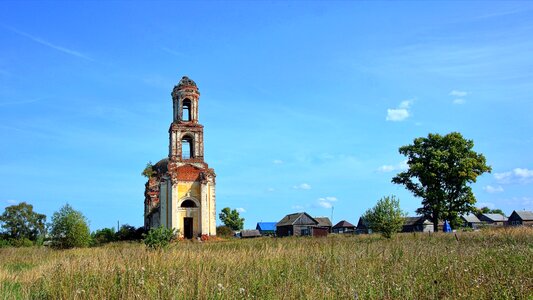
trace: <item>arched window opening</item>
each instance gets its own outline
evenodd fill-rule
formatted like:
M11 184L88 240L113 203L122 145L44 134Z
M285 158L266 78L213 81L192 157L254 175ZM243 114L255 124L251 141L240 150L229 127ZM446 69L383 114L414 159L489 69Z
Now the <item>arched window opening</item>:
M193 139L189 136L185 136L182 140L182 159L188 159L193 158Z
M188 99L184 99L183 102L183 106L182 117L183 121L190 121L191 119L191 101Z
M184 208L192 208L197 207L195 202L191 200L186 200L182 202L181 207Z

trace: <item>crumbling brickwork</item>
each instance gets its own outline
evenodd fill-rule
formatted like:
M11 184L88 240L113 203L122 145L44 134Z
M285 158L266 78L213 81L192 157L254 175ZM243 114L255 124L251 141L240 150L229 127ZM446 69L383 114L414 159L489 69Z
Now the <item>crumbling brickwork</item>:
M169 154L167 158L161 160L153 166L151 175L146 184L145 191L145 227L150 228L156 226L163 226L176 229L183 237L190 238L196 236L216 234L215 182L216 174L204 160L203 126L198 122L198 106L200 93L194 81L184 76L171 92L173 104L173 120L169 128ZM188 200L187 205L181 205Z

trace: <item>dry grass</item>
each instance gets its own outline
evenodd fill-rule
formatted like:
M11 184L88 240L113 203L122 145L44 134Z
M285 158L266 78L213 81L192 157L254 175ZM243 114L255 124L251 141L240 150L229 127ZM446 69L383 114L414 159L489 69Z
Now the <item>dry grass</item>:
M519 228L464 233L458 234L459 242L451 234L401 234L391 240L386 240L376 236L331 236L327 238L298 238L239 240L201 243L197 242L180 242L165 251L147 251L142 244L114 244L103 247L62 251L39 248L0 249L0 295L5 299L267 299L511 299L533 299L533 229Z

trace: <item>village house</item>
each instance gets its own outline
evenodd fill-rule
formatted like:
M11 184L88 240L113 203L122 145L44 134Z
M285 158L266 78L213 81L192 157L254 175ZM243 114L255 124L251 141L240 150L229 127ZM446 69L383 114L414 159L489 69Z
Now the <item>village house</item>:
M173 107L172 121L169 127L169 155L153 166L146 169L144 173L148 178L145 188L145 206L144 213L146 230L161 226L177 230L180 236L189 239L203 235L216 235L215 184L215 173L204 160L204 128L199 122L198 117L200 92L194 81L184 76L174 88L171 94Z
M460 218L463 223L464 228L465 227L468 227L474 229L478 229L482 224L482 222L473 214L465 214L467 215L462 215Z
M274 236L276 233L276 222L258 222L256 226L256 230L257 230L264 236Z
M319 227L327 229L328 233L331 233L332 227L332 223L328 217L314 217L314 219L318 221L318 227Z
M355 230L356 226L352 224L345 220L342 220L332 227L332 232L335 233L342 233L351 234L355 232Z
M365 221L363 217L360 217L358 221L358 223L355 230L356 234L368 234L372 233L372 231L368 226L367 222Z
M480 221L485 224L495 226L503 226L507 224L508 218L503 215L499 214L490 213L481 213L477 215L477 216Z
M404 223L402 227L402 232L433 232L434 230L433 223L426 219L426 218L422 216L419 216L415 217L405 217L404 219Z
M519 225L528 226L533 226L533 211L527 211L523 210L519 211L515 210L509 217L508 220L508 224L512 226L521 226Z
M328 229L325 227L320 227L319 222L308 214L304 212L300 212L298 213L289 214L282 218L276 225L276 234L278 237L291 236L326 236L328 233Z

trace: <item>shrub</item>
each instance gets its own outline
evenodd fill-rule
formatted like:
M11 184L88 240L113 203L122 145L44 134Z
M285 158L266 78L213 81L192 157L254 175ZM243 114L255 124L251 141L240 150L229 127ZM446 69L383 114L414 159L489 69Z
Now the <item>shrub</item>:
M92 239L93 245L101 245L112 242L116 241L117 239L114 228L105 228L98 230L92 234Z
M372 209L367 210L363 217L366 221L371 229L376 232L380 232L385 238L390 238L397 232L401 230L404 222L405 213L400 208L399 200L394 195L381 198Z
M10 241L6 239L0 239L0 248L12 247L10 246L12 246Z
M216 227L216 232L217 236L224 237L232 237L234 234L233 230L227 226L223 225Z
M161 249L167 247L170 243L176 236L176 232L175 229L171 229L161 226L159 227L150 229L144 238L144 242L147 247L151 249Z
M29 239L27 238L21 238L17 239L12 239L11 241L11 245L15 247L31 247L33 246L33 242Z
M122 225L117 233L117 239L121 241L138 241L143 239L143 234L145 233L144 228L145 227L134 228L136 227L127 224L123 224L125 225Z
M52 217L51 232L52 241L54 247L63 249L77 247L86 247L90 244L91 238L89 228L85 217L81 212L74 210L68 203L57 212L56 211Z

